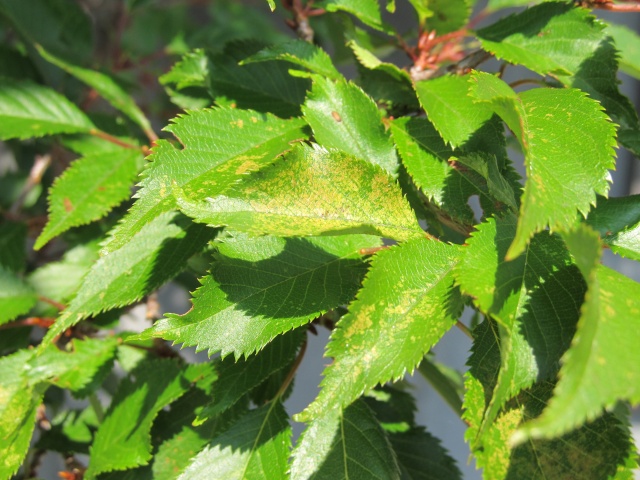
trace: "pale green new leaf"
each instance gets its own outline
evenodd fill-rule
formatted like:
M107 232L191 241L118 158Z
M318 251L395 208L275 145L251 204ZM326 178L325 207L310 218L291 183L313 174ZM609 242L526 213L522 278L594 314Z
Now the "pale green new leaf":
M49 219L41 234L36 241L34 249L38 250L54 237L73 227L89 223L106 215L112 208L130 197L132 186L138 172L138 166L141 162L141 152L131 149L119 149L111 151L83 157L75 161L61 176L57 177L49 193Z
M565 2L545 2L522 12L508 16L485 28L478 30L476 34L484 49L511 63L523 65L532 70L543 75L550 73L563 75L574 74L585 60L590 57L604 38L603 30L604 25L596 20L587 9L579 8Z
M291 430L287 415L279 401L273 401L243 416L225 432L211 440L207 446L195 456L190 464L178 478L182 480L225 480L234 479L257 480L286 478L287 461L291 444Z
M325 354L335 360L325 371L321 390L315 401L298 415L298 419L304 421L319 417L331 410L343 408L363 393L381 383L398 379L416 367L428 351L455 322L462 308L459 292L453 286L453 269L460 253L458 248L432 239L415 239L381 252L376 255L357 298L349 307L349 313L340 320L333 332Z
M596 207L589 214L586 222L599 232L603 242L610 247L611 251L625 257L640 261L640 195L630 195L632 196L612 198L598 197Z
M248 392L262 383L271 375L291 364L302 341L306 334L305 329L298 329L293 332L278 336L274 339L255 355L242 359L236 359L228 357L220 362L217 369L219 377L212 391L212 399L199 412L196 420L197 424L221 414L230 408Z
M328 12L344 11L350 13L365 24L378 30L385 30L380 11L378 0L322 0L314 5L319 8L325 8Z
M216 226L229 226L237 230L255 234L269 234L281 236L301 236L342 235L356 233L382 236L401 241L424 235L400 189L391 176L376 165L339 151L328 151L318 146L301 145L274 164L247 177L218 196L210 197L206 191L195 195L174 189L178 205L183 212L198 222Z
M476 103L475 99L468 94L469 86L469 75L459 76L445 76L430 80L416 82L415 87L420 102L427 114L429 120L447 143L454 147L459 147L469 140L475 132L481 128L493 116L493 111L485 105Z
M30 309L34 306L37 300L37 295L31 286L26 283L14 273L0 265L0 325L13 320L20 315L28 313Z
M162 214L175 209L175 201L171 191L174 184L188 192L202 192L209 196L218 195L246 174L273 162L278 155L291 148L290 142L306 138L306 134L301 130L305 123L300 119L282 120L271 115L237 109L216 108L190 112L177 118L166 129L175 135L184 147L180 149L165 140L158 141L150 157L151 163L143 174L140 191L136 194L137 200L129 212L113 231L104 249L104 253L113 252L127 243L148 223Z
M547 227L553 229L573 224L577 211L586 216L596 198L596 193L607 194L610 177L608 169L614 168L615 127L602 111L602 107L579 90L541 88L525 91L518 95L505 82L490 74L477 72L472 76L471 91L475 98L493 109L505 121L520 143L524 151L527 177L523 194L517 233L506 258L513 258L522 253L528 240L532 234ZM573 152L568 157L566 152Z
M316 74L335 80L343 79L343 77L334 66L330 56L321 48L311 43L298 39L294 39L287 42L267 47L240 62L241 65L259 62L278 60L284 60L303 67Z
M155 360L142 363L127 377L122 380L103 421L96 432L90 452L89 467L85 474L87 479L94 479L98 474L115 470L123 470L147 464L151 457L151 439L150 432L152 423L160 410L184 394L189 389L189 384L177 362L170 360Z
M363 401L359 400L343 410L333 410L315 419L307 426L293 452L293 461L291 467L291 480L319 480L323 479L342 480L355 479L400 480L400 472L395 456L388 439L372 411Z
M48 87L39 85L28 81L18 81L0 77L0 139L5 140L13 138L23 139L63 133L89 132L95 128L90 119L72 103L64 97Z
M560 238L542 232L532 239L524 254L511 261L505 261L506 252L516 233L516 218L512 214L504 218L489 219L478 227L478 231L471 236L456 269L456 280L463 293L470 295L478 309L499 323L501 367L484 419L478 430L478 435L484 436L490 428L503 405L521 390L529 387L540 379L555 380L560 358L569 346L579 317L579 311L585 289L579 270L572 263L569 254Z
M588 288L576 334L572 345L563 358L563 363L553 397L541 416L534 421L523 426L516 437L520 442L526 438L548 438L562 434L600 415L604 409L611 409L619 400L627 400L634 404L640 403L640 346L640 284L600 264L599 259L600 246L597 233L585 226L577 230L562 234L587 280Z
M211 275L204 278L202 286L194 293L193 307L185 316L171 315L156 322L152 328L141 334L142 339L152 336L183 343L188 346L195 345L198 350L207 349L209 354L219 351L225 356L233 352L236 358L260 350L276 336L304 324L328 310L349 302L358 290L366 270L366 264L358 253L358 249L381 245L378 238L366 236L319 237L304 239L265 237L252 238L239 234L236 239L230 239L220 245L220 251L212 265Z
M123 247L115 252L100 257L87 274L87 278L92 279L83 284L71 303L49 330L43 341L43 345L50 343L55 337L82 320L107 310L131 304L156 289L183 269L187 260L201 249L214 235L215 231L193 224L178 212L168 212L157 217L147 224Z
M620 69L626 73L636 78L640 78L640 35L633 30L623 25L619 25L614 23L610 23L605 29L605 33L614 39L616 48L619 53L619 61Z
M23 373L25 363L31 358L33 351L23 349L11 355L0 358L0 459L0 479L10 479L20 466L27 452L35 425L36 411L41 402L43 390L30 385Z
M334 81L313 74L313 84L303 108L305 118L313 130L316 142L327 148L337 148L369 162L379 165L393 175L397 172L397 157L388 133L385 131L380 112L371 98L353 83L343 80Z
M74 64L65 61L48 52L37 44L37 50L44 59L60 68L64 70L92 88L115 108L121 111L139 125L145 133L155 136L151 127L149 121L130 95L107 74L94 70L80 67Z
M434 12L428 7L429 3L428 0L409 0L409 2L413 7L418 17L419 25L423 27L427 19L434 15Z

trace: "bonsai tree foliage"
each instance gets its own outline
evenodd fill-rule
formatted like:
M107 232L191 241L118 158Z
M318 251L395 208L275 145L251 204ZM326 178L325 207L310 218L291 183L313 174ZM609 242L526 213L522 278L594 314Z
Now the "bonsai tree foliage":
M640 156L640 125L635 108L618 89L618 68L640 79L640 38L625 27L599 20L591 10L636 11L634 3L496 0L475 5L469 0L351 0L240 2L0 0L0 137L3 141L0 209L0 479L35 477L44 452L60 452L66 461L65 479L459 479L463 475L437 439L415 421L416 403L404 377L417 369L468 427L465 439L485 479L631 479L638 464L628 424L629 406L640 403L640 284L601 263L603 248L632 261L640 260L640 194L609 199L610 173L623 149ZM290 418L282 402L296 393L295 378L309 337L320 328L332 331L321 363L326 365L317 398ZM436 361L431 350L452 327L460 329L473 340L464 375ZM192 308L185 314L158 314L158 288L170 281L191 292ZM148 324L129 332L119 319L134 305L146 306ZM169 342L209 353L208 361L188 362ZM394 27L395 9L413 11L411 24ZM293 439L292 422L304 423L303 434Z

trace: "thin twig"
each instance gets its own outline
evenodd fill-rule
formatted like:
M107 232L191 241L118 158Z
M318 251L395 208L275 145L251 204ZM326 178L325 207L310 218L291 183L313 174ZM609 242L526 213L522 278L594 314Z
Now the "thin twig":
M96 129L91 129L88 133L92 135L124 148L131 149L137 149L141 150L145 153L145 148L148 152L148 147L141 147L124 141L118 138L100 130Z
M530 78L526 78L518 80L517 80L509 84L510 88L515 88L521 85L530 84L542 85L546 85L546 83L542 80Z
M60 311L62 311L66 309L68 307L64 304L44 296L40 295L39 294L38 299L39 301L50 304L56 308Z
M372 255L378 252L379 251L384 250L389 248L389 246L385 245L381 246L361 248L358 252L361 255Z
M51 155L46 154L44 155L37 155L35 158L34 163L30 171L29 176L18 197L9 210L9 214L13 216L17 216L21 210L28 195L41 181L44 174L51 162Z
M456 322L456 327L472 340L474 339L472 333L468 327L458 320Z
M52 317L29 317L24 319L1 325L0 330L7 329L25 327L29 327L36 326L47 329L54 323L56 319Z
M307 348L307 341L306 338L296 357L291 369L282 384L275 396L274 399L280 398L285 392L294 378L295 374L301 363Z

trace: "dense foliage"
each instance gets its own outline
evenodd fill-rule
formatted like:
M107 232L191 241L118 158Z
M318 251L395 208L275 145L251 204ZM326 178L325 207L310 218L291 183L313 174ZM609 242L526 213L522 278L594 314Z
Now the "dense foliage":
M609 199L610 173L623 149L640 156L640 125L635 108L618 89L618 68L640 79L640 37L624 27L599 21L590 8L617 9L605 1L578 5L557 1L528 5L522 0L397 1L353 0L234 2L0 0L0 138L3 143L0 201L0 479L37 477L40 456L47 451L60 452L67 461L66 479L459 479L462 473L438 440L415 421L416 403L403 377L417 368L468 426L465 438L485 479L631 479L638 460L628 424L628 406L640 403L640 284L601 264L602 249L640 261L640 195ZM312 403L290 419L281 402L296 391L294 378L310 333L331 329L320 392ZM455 326L474 339L465 375L435 361L430 350ZM157 288L170 281L192 292L192 308L185 314L157 314ZM121 317L138 304L147 306L147 328L134 333L121 327ZM207 351L210 361L190 364L164 341ZM413 24L393 27L396 9L413 9ZM294 443L291 422L305 422L303 434ZM513 165L524 158L524 177Z

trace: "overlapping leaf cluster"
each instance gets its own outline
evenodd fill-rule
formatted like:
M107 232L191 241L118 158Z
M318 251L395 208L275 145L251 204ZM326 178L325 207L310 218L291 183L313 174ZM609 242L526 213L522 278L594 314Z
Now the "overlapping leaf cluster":
M35 456L46 450L89 455L89 463L78 467L85 478L356 479L457 479L462 473L437 439L415 421L415 401L402 379L418 368L468 425L466 439L485 478L631 478L638 457L626 421L626 406L640 403L640 284L601 264L603 247L632 260L640 260L640 195L607 199L618 146L640 155L640 125L636 111L617 87L617 69L640 77L639 38L620 26L604 24L585 9L563 2L544 2L470 32L471 2L408 2L415 9L417 33L439 39L428 62L398 36L375 0L326 0L314 3L310 24L322 40L335 42L335 59L318 45L272 33L257 39L235 39L216 49L218 39L178 32L165 49L183 54L159 80L177 113L158 140L148 117L128 91L124 79L90 68L91 27L83 11L64 0L0 1L0 15L17 39L14 46L0 49L0 135L21 163L28 156L47 166L64 152L78 155L50 185L46 202L48 215L28 257L24 253L42 203L30 183L1 199L6 219L0 225L0 479L29 474ZM325 354L330 359L316 399L292 419L306 425L296 442L284 405L311 331L325 327L332 330ZM192 285L192 308L184 315L168 313L140 333L124 331L117 324L124 307L140 303L171 279ZM463 388L428 353L456 323L474 339ZM130 18L162 18L145 33L159 36L182 10L154 11L151 2L122 2ZM210 361L189 364L162 340L207 351ZM522 89L504 79L512 64L528 69L534 88ZM404 70L377 57L403 45L414 63ZM88 404L70 411L52 400L61 388ZM88 88L112 114L100 114L77 94ZM470 330L459 322L466 305L482 320ZM136 35L136 22L124 36L133 58L146 52L126 35ZM340 57L354 61L358 75L350 79L341 73ZM490 0L486 14L522 2ZM239 15L233 2L221 2L217 15ZM480 71L481 61L493 57L502 65L494 71ZM525 162L523 179L512 162L520 153ZM34 325L49 327L42 340L32 331ZM33 21L38 15L52 25L38 30Z

